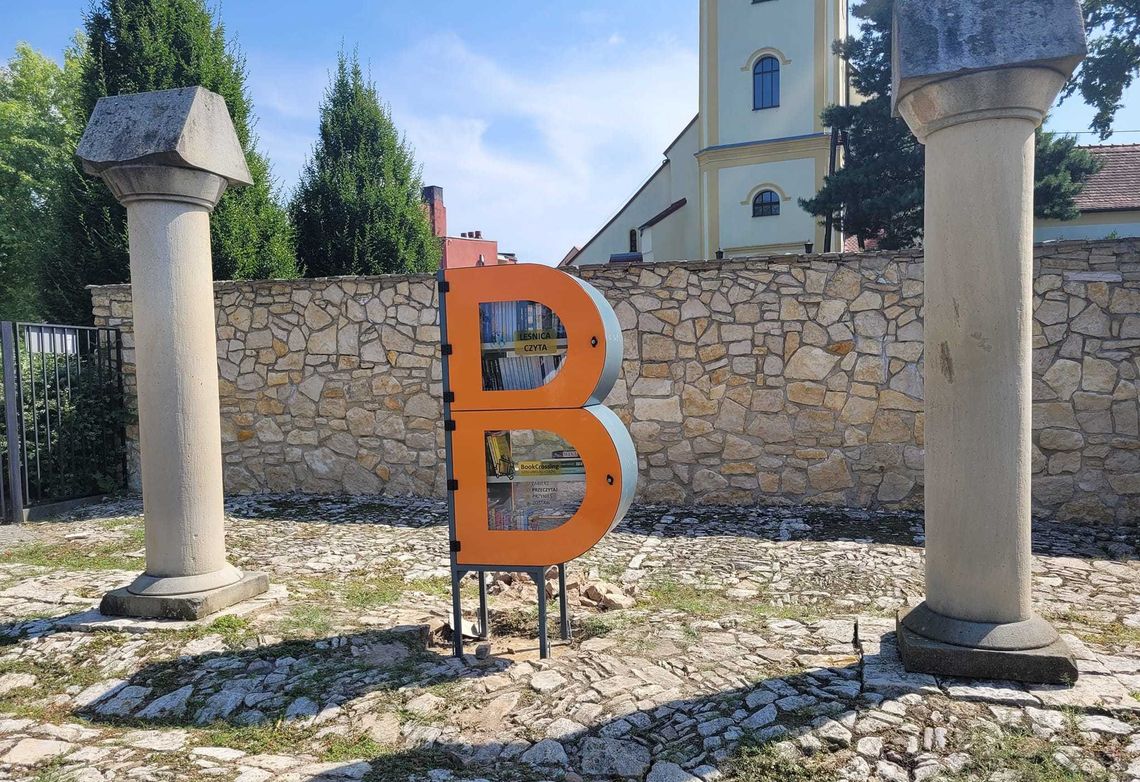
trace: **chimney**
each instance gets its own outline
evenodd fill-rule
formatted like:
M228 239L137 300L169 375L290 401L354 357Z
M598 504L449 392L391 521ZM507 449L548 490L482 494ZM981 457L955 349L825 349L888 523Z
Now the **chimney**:
M427 186L422 189L422 198L434 235L441 238L447 236L446 209L444 204L442 187L436 186Z

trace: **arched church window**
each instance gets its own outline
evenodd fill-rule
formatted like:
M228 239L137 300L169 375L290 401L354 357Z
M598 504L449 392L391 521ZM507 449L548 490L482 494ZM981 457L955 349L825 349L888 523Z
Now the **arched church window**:
M638 252L638 231L635 229L631 229L629 233L629 252L634 253Z
M776 57L769 55L759 59L753 67L754 89L754 110L758 110L776 107L780 106L780 63Z
M763 190L753 199L753 217L779 216L780 212L780 198L778 194L771 190Z

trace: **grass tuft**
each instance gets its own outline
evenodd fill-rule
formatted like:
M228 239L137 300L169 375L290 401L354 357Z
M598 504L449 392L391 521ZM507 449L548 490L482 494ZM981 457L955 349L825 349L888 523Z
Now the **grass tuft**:
M724 782L827 782L836 778L834 774L829 775L827 771L817 763L804 759L793 761L779 755L771 744L744 744L729 762L725 771Z
M356 760L367 760L381 756L388 753L390 749L380 744L366 734L356 734L348 736L334 736L326 746L320 757L323 762L346 762Z
M1023 782L1108 782L1109 777L1105 772L1091 773L1082 769L1070 769L1056 760L1057 746L1047 740L1035 737L1027 731L1010 729L999 734L983 731L975 734L969 751L970 759L965 767L957 774L947 778L954 782L964 782L970 780L1003 778Z
M310 728L304 728L278 721L259 725L241 726L223 722L216 723L203 729L202 733L203 745L224 747L239 750L251 754L291 754L311 737L314 731Z
M333 627L328 611L323 607L312 605L297 605L292 608L286 617L278 621L277 630L284 636L288 638L316 638L325 637L331 634Z
M395 604L404 593L405 585L402 579L390 576L362 581L349 581L345 583L343 591L346 602L352 607L362 610L366 610Z
M745 600L732 599L715 589L704 589L691 585L672 582L659 582L649 586L639 601L651 610L674 610L696 619L715 619L732 615L750 617L757 620L772 619L792 619L804 622L813 621L826 614L823 606L777 605L765 602L760 598Z
M82 541L72 541L56 544L33 542L17 546L0 553L0 564L20 564L44 568L78 571L139 570L141 560L126 555L140 547L129 540L96 545L84 545Z

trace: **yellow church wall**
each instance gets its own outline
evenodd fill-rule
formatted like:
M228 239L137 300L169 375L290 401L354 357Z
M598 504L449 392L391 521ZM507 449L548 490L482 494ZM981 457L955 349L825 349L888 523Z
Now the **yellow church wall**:
M1055 240L1093 240L1109 238L1119 238L1140 237L1140 210L1119 210L1104 212L1084 212L1075 221L1047 220L1040 219L1035 222L1035 241L1039 242Z
M816 176L814 160L808 158L733 167L721 169L718 176L720 215L720 248L729 256L746 249L776 245L795 245L802 251L805 242L815 242L815 220L798 206L797 199L813 192ZM780 216L753 217L750 193L756 190L758 182L778 183L785 196L781 201Z
M718 12L713 51L717 65L718 78L715 91L710 96L710 109L718 118L716 138L709 138L706 147L810 134L815 131L818 120L816 107L826 100L819 76L825 77L824 69L816 69L816 47L815 19L819 17L823 33L827 25L815 6L825 4L828 0L778 0L757 4L721 1ZM780 82L780 106L768 109L754 110L752 66L762 50L771 51L781 63Z
M700 0L700 102L694 134L696 142L695 158L681 165L682 154L667 153L671 163L658 181L636 196L584 251L580 263L606 262L609 253L628 249L628 240L618 228L645 214L649 203L663 206L684 196L689 204L652 233L652 257L712 257L719 248L774 252L801 250L803 242L813 240L822 249L825 231L798 206L798 200L816 194L829 166L830 138L819 117L826 105L847 102L846 66L831 50L833 42L847 35L847 0ZM767 165L799 160L801 165L770 168L771 176L753 180L744 192L767 180L790 195L785 204L789 219L781 223L777 239L755 243L753 218L739 207L740 193L728 200L727 179L736 190L745 183L739 179L763 174ZM754 110L752 65L767 53L781 61L780 106ZM833 248L838 249L839 233L833 234ZM794 182L784 181L781 176L793 176Z
M703 208L702 254L710 259L718 249L781 252L794 243L801 251L804 242L810 240L823 248L824 230L798 204L798 199L812 197L822 184L827 171L831 138L825 134L806 138L753 144L703 151L697 155L701 171L701 196ZM772 183L790 197L778 220L783 221L775 238L746 239L757 228L753 221L763 222L764 218L752 218L750 209L742 211L739 202L762 183ZM727 197L723 182L742 190L733 197ZM799 163L799 168L772 165ZM751 181L744 187L742 183L750 177ZM764 229L765 236L773 231Z

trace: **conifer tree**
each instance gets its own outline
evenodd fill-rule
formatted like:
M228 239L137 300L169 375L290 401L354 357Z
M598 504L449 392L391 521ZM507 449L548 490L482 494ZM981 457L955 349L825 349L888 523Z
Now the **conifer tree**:
M255 184L226 191L210 220L215 279L293 277L297 274L291 227L284 209L277 203L268 162L257 149L243 57L236 47L227 44L223 25L213 17L203 0L97 0L85 19L87 44L77 104L81 128L101 96L200 85L225 98ZM87 322L90 318L90 300L83 286L123 282L129 279L125 212L102 182L83 173L77 162L72 168L59 208L61 243L57 256L42 269L42 288L51 318L64 322Z
M865 99L855 105L827 107L822 116L824 126L841 129L847 141L845 166L827 179L815 198L800 200L801 206L812 215L825 219L829 214L846 235L858 237L860 244L873 237L881 249L907 248L919 242L922 234L925 166L924 151L903 119L891 115L891 23L894 0L861 0L850 12L863 22L860 36L837 42L834 50L848 62L853 89ZM1042 218L1074 219L1080 214L1073 202L1087 180L1100 166L1089 152L1076 148L1074 139L1038 130L1035 196L1035 215Z
M291 214L298 237L298 256L309 277L430 271L439 267L440 249L422 204L420 173L409 144L398 133L388 107L381 102L374 84L363 75L356 52L350 55L340 52L336 72L322 102L319 135L311 160L307 163L291 205Z

